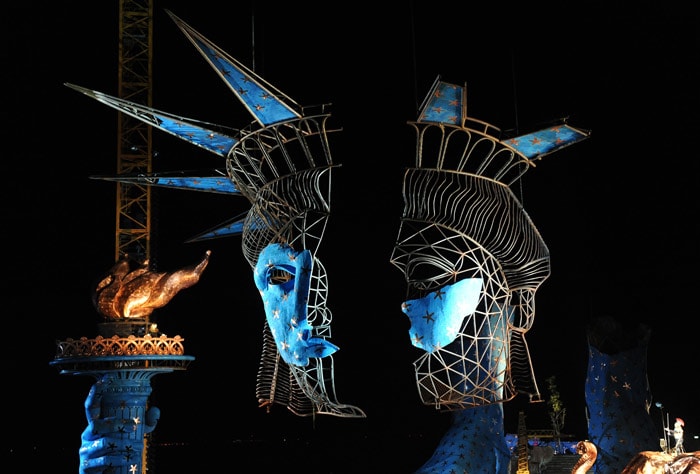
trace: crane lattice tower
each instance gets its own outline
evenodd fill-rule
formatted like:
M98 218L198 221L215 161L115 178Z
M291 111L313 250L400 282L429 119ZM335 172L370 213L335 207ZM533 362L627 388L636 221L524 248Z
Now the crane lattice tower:
M119 32L118 93L119 97L136 103L152 105L152 82L153 0L119 0ZM152 196L150 187L139 184L118 182L116 189L116 212L115 261L126 255L143 261L147 260L151 261L151 232L152 228L151 205ZM152 170L152 127L123 113L118 113L117 174L150 174Z

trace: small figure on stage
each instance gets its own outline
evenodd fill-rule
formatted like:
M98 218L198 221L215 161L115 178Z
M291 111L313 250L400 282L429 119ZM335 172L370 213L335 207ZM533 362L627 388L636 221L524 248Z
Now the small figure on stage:
M666 431L673 435L675 441L674 448L674 454L681 454L685 452L683 446L684 421L680 418L676 418L673 430L666 428Z

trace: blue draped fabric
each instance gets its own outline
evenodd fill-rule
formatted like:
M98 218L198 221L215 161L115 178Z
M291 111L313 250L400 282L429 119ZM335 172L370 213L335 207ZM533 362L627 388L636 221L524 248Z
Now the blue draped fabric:
M503 424L503 404L497 403L451 412L452 424L441 440L432 457L414 473L417 474L442 474L449 473L490 474L510 474L511 452L507 444Z
M644 338L638 341L636 345L619 350L605 352L589 341L589 353L588 372L585 385L585 397L589 415L588 432L589 440L597 446L597 459L592 471L598 474L619 474L636 454L642 451L657 451L659 447L659 437L647 408L651 402L651 396L647 380L647 354L648 340Z

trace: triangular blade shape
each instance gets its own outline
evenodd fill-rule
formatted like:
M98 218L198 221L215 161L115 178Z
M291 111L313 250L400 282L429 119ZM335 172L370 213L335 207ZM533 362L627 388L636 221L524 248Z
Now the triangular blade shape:
M237 141L232 137L202 126L195 124L193 120L180 117L146 106L72 84L66 83L65 85L119 111L195 145L221 156L225 157ZM219 128L224 128L213 124L206 124Z
M203 192L225 194L242 195L236 187L234 183L226 176L185 176L181 174L175 175L171 175L159 173L147 174L149 175L141 174L132 176L128 175L106 176L92 176L91 179L95 179L147 186L153 186L164 187L174 189L199 191Z
M243 213L230 220L227 221L215 227L189 239L185 242L189 243L225 237L234 236L242 234L244 221L247 213Z
M166 11L181 30L225 82L262 127L288 120L300 118L301 114L296 111L299 107L295 102L207 39L176 16L172 12Z

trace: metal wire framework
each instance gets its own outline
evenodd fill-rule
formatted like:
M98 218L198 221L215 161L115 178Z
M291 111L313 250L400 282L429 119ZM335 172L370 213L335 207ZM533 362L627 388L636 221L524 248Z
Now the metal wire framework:
M179 28L253 116L255 120L242 130L236 130L180 117L131 101L117 98L71 84L67 85L134 118L225 158L228 184L221 186L219 170L212 170L212 175L202 178L213 187L203 187L195 176L188 180L150 179L150 173L134 176L102 177L110 180L149 186L156 185L183 187L192 186L193 191L222 192L243 196L252 204L240 227L243 254L253 270L261 251L271 244L287 244L299 251L309 251L313 256L313 269L308 300L308 314L303 316L313 327L312 337L330 338L331 313L326 304L328 287L326 271L317 254L330 212L331 172L336 165L332 161L326 126L329 115L325 105L304 108L194 30L172 13L168 12ZM335 394L333 356L314 358L306 367L290 366L281 359L269 328L265 322L264 342L259 371L257 394L262 406L285 405L297 415L328 414L344 417L365 417L364 411L356 407L338 402ZM236 235L239 219L206 234L218 237Z
M519 391L540 398L524 336L534 321L534 294L550 273L548 249L536 228L509 186L526 172L532 163L496 137L498 129L480 121L470 120L461 125L411 122L417 133L415 166L406 170L403 185L404 207L398 234L390 261L403 272L407 286L407 299L424 297L432 292L466 278L480 278L484 283L475 312L466 316L453 342L436 350L421 353L414 362L419 395L424 404L449 411L507 401Z
M322 114L267 127L244 137L233 147L227 158L227 171L241 192L251 200L252 206L244 221L242 236L243 254L253 269L263 248L273 243L285 243L295 248L309 250L314 258L306 319L312 326L312 337L330 338L332 314L327 304L328 280L326 270L318 256L319 250L330 214L331 176L334 166L325 125L330 115ZM366 417L359 407L338 402L334 384L334 364L332 356L310 359L310 363L304 367L288 364L281 359L266 321L264 328L264 345L259 367L256 394L261 405L283 404L297 415L326 414L343 417Z

